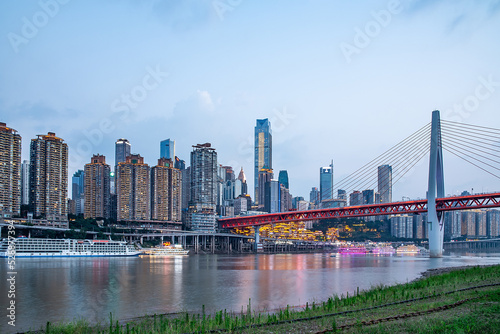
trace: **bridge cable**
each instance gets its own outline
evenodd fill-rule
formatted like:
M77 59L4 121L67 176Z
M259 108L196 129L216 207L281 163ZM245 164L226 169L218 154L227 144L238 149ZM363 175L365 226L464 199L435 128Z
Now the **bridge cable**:
M404 143L404 146L399 147L396 149L388 151L379 158L369 164L370 168L366 168L360 173L355 174L351 174L348 178L345 178L338 183L334 185L337 189L341 188L346 188L350 189L358 187L358 183L364 179L372 177L371 174L375 172L375 167L383 163L387 164L388 160L393 158L395 156L400 155L400 152L407 151L408 147L409 147L410 143ZM364 177L359 181L359 176Z
M387 164L389 159L399 155L401 151L406 151L412 145L412 141L416 139L423 140L421 139L427 137L428 128L430 127L430 123L419 130L378 157L362 167L355 172L346 177L334 185L335 188L340 189L345 187L349 187L349 190L353 185L357 185L356 181L356 177L361 176L366 177L366 173L375 173L374 168L382 163Z
M409 147L411 146L407 146L403 148L403 152L399 151L394 152L390 158L395 157L399 157L397 161L390 160L385 162L390 164L394 171L393 174L398 172L397 171L401 165L405 166L408 161L411 161L415 155L419 153L423 145L424 146L428 147L428 140L423 140L425 141L420 140L419 146L412 145L413 147L410 151ZM363 187L368 183L373 180L377 181L378 179L376 171L372 172L376 175L363 184ZM360 187L360 182L354 186L356 187ZM423 134L426 139L428 138L427 134Z
M443 149L450 153L467 162L473 165L489 174L490 174L495 177L499 179L500 179L500 176L497 175L483 168L468 160L450 150L446 149L448 148L443 147Z

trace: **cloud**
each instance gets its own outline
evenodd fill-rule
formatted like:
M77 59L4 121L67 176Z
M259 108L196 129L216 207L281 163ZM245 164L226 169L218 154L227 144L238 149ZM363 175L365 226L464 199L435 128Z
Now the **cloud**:
M175 32L185 32L205 26L210 21L213 14L211 5L211 1L205 0L171 0L167 1L159 0L155 0L152 4L151 9L156 17L163 23L167 25Z
M196 98L197 98L200 109L204 109L206 110L213 111L215 107L212 101L212 99L210 95L207 91L202 91L198 90Z

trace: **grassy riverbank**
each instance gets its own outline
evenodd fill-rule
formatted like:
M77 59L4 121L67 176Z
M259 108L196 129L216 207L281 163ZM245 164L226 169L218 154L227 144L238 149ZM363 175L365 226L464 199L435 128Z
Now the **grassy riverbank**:
M37 333L195 333L218 332L257 333L330 333L334 332L357 333L458 333L500 333L500 265L495 266L466 268L442 273L445 269L435 272L440 274L420 279L410 283L387 287L375 287L367 291L355 291L344 296L333 296L323 302L307 304L304 308L299 310L285 307L272 313L258 312L252 311L250 303L242 313L230 313L223 311L212 314L185 314L174 316L158 315L140 318L126 323L121 323L111 318L107 324L91 325L83 320L72 323L55 325L49 324Z

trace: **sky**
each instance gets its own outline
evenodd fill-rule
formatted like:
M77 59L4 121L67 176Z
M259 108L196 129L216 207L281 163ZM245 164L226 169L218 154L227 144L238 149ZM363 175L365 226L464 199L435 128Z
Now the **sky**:
M39 134L54 132L69 145L69 176L88 163L93 154L104 154L109 165L114 165L114 143L119 138L128 138L134 153L140 154L151 167L157 164L160 141L169 138L176 141L176 155L188 163L192 145L209 142L217 151L219 164L233 166L236 174L242 166L253 190L254 130L256 119L270 118L273 135L273 167L276 179L280 170L288 170L291 194L308 198L311 187L319 187L319 168L335 161L335 182L342 179L430 122L432 110L439 109L443 119L500 129L500 1L430 1L376 1L286 0L268 1L228 0L116 1L40 0L40 1L0 1L0 121L17 130L23 139L23 159L29 159L29 142ZM465 190L500 191L500 180L445 153L445 186L447 194L458 194ZM424 198L427 184L428 162L424 159L393 188L393 201L405 197Z

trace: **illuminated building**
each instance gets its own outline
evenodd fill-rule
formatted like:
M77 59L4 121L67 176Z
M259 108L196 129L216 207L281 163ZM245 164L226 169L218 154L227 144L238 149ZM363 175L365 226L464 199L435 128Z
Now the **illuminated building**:
M84 186L84 218L110 218L111 214L111 199L110 186L111 170L110 166L106 163L105 156L97 154L91 158L91 162L85 165L84 174L85 179Z
M261 201L264 197L259 194L259 173L263 168L268 169L272 169L272 138L271 125L270 121L266 118L267 119L257 119L255 129L255 156L254 163L255 161L254 172L254 185L255 191L254 196L255 204L261 207L264 205Z
M0 214L7 217L20 214L21 196L21 136L14 129L7 127L5 123L0 123Z
M334 179L333 168L334 170L333 159L329 167L321 167L320 170L320 200L322 201L326 200L333 199L333 181Z
M46 135L38 135L36 139L31 139L30 150L30 209L33 213L35 217L43 217L49 220L63 221L67 221L67 211L68 201L67 197L68 185L68 146L61 138L57 137L54 132L50 132Z
M151 212L153 220L176 221L181 221L182 192L181 171L173 167L173 163L171 159L163 158L159 158L157 166L153 167L151 171Z
M150 219L150 167L144 163L144 159L139 155L132 154L126 157L126 161L118 163L116 177L117 205L117 220L121 221L142 220L146 220Z

